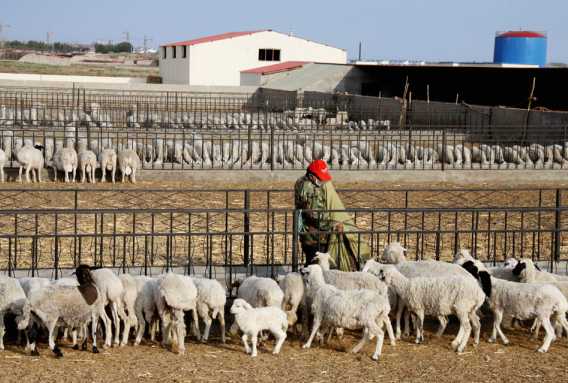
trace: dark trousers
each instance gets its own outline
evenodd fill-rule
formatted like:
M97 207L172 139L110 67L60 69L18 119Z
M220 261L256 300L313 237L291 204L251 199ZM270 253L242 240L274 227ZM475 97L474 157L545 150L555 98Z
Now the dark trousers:
M311 245L313 244L307 244L303 242L301 242L301 246L302 250L305 255L305 266L312 264L313 260L313 258L316 256L316 252L327 252L328 247L327 243L322 243Z

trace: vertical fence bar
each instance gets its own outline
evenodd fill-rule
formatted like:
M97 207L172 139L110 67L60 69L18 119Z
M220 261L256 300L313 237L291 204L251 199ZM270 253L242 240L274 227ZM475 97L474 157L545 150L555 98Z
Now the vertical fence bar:
M551 272L554 272L554 265L559 261L560 257L560 248L561 242L560 244L561 236L560 238L561 220L560 208L561 206L561 190L556 188L555 213L555 221L554 244L555 242L554 251L554 256L550 258L554 260L554 262L551 262Z
M244 193L244 229L243 227L244 235L244 241L243 258L244 266L247 267L249 266L250 258L250 218L249 214L250 204L250 190L245 190Z
M292 271L298 271L298 257L299 227L299 222L301 210L295 209L293 213L292 238L292 242L291 246L292 252Z

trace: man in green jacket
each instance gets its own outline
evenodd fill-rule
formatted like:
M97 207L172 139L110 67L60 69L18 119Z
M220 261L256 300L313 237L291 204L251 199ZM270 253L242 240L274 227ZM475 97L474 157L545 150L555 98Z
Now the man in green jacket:
M354 224L351 215L345 212L345 209L331 182L331 176L326 162L322 160L315 160L308 167L306 174L298 179L295 185L295 208L302 210L298 229L301 246L306 258L306 264L311 264L317 251L324 252L330 252L332 259L339 269L347 271L358 270L363 262L370 256L367 245L361 241L357 235L352 233L358 230Z

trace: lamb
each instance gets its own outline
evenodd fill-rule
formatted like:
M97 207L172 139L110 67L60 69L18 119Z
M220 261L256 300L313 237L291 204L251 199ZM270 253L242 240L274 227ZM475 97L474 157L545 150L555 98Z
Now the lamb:
M110 171L111 175L112 183L115 183L115 176L117 165L117 156L115 150L107 148L107 149L102 150L99 156L99 160L102 173L101 178L101 182L106 182L106 171Z
M119 168L122 174L122 182L125 183L125 177L129 176L132 183L136 183L136 174L137 170L141 168L141 163L139 158L135 151L130 149L124 149L118 153L118 160Z
M245 300L254 307L266 307L271 306L278 307L282 307L282 303L284 295L277 283L273 279L261 277L251 276L241 281L243 282L235 281L238 286L237 297Z
M490 307L494 314L493 330L489 342L495 342L498 334L504 344L508 344L509 340L503 333L500 326L504 313L521 320L534 319L543 324L546 332L544 342L538 350L540 352L547 352L552 341L556 338L550 319L552 316L558 324L568 333L568 322L565 315L568 310L568 302L566 298L558 288L550 284L534 283L525 284L502 280L491 276L483 264L476 260L469 260L461 265L480 281L484 292L488 298Z
M78 159L76 151L70 147L62 147L54 154L52 162L52 166L54 173L54 181L57 182L57 171L59 170L64 172L65 178L65 182L68 183L69 181L68 173L72 173L72 182L75 182L76 176L76 172L78 164Z
M505 262L503 267L486 267L487 270L493 277L510 281L519 282L519 277L513 274L512 270L516 265L518 261L514 258L508 258ZM460 249L454 256L453 264L461 265L466 262L475 260L467 249Z
M521 259L513 269L513 274L519 277L521 282L529 283L544 282L568 282L568 277L555 274L540 270L536 266L531 259Z
M130 332L130 327L136 327L138 323L138 320L136 316L135 305L138 293L137 288L136 280L131 275L127 274L118 275L123 287L122 302L123 307L126 309L127 318L125 321L123 332L123 336L121 341L120 346L124 346L128 343L128 339Z
M9 312L16 315L16 322L18 330L22 331L27 328L30 321L30 305L26 295L18 280L14 278L4 276L0 276L0 350L4 350L4 341L5 329L4 318L5 314Z
M202 278L193 278L193 281L197 289L197 310L199 317L205 321L205 327L202 338L205 343L208 339L212 320L218 318L220 323L221 339L222 343L226 342L225 333L225 328L224 309L226 301L226 292L222 285L217 280Z
M26 142L24 146L19 149L16 153L16 157L20 165L19 168L19 174L18 181L22 183L22 171L25 166L26 172L26 182L30 183L30 171L32 171L32 178L35 170L35 182L42 182L41 177L41 172L44 166L44 160L42 151L40 149L44 148L40 146L34 147L31 142Z
M366 289L350 290L342 290L325 283L322 268L318 265L311 265L300 270L306 284L307 292L311 301L311 311L314 316L314 321L310 337L302 348L310 348L314 338L321 325L332 328L363 329L363 336L361 340L350 352L358 353L366 342L376 335L377 339L375 350L372 356L372 360L378 360L382 351L382 346L384 338L383 324L387 322L390 309L387 297L375 291Z
M297 315L298 309L304 300L304 285L301 274L298 272L292 272L283 276L278 282L279 286L283 292L282 308L287 316L288 322L288 326L292 326L296 323L298 319Z
M96 342L96 332L98 319L104 312L104 302L91 274L90 267L86 265L80 265L75 271L79 287L53 284L44 288L32 291L29 300L32 314L49 330L49 347L58 358L64 356L55 342L55 330L57 325L61 323L74 329L82 329L90 320L91 324L91 333L93 340L93 353L98 353ZM39 355L36 346L37 331L30 331L31 350L33 355ZM87 337L85 336L83 346L86 346Z
M474 278L466 278L459 276L431 277L406 278L393 265L381 265L378 277L394 289L409 311L416 316L416 343L422 342L424 338L423 323L425 314L440 317L445 317L455 314L460 322L460 329L456 337L452 342L452 348L457 352L463 352L466 346L473 327L475 344L479 344L480 322L476 312L484 304L485 296ZM401 330L397 328L397 335Z
M92 269L91 275L100 292L100 296L104 306L110 305L113 322L115 327L114 344L119 346L120 342L120 319L132 325L134 324L127 316L124 310L123 300L124 288L120 278L110 269L103 268L101 269ZM101 316L105 327L105 347L111 347L110 343L112 331L111 321L106 314Z
M81 182L84 183L87 175L88 174L91 183L96 183L95 176L95 172L97 165L97 158L95 153L90 150L84 149L79 151L78 158L79 166L82 172L82 177Z
M261 307L255 308L243 299L237 298L231 307L230 311L235 317L235 322L239 329L243 332L242 339L245 348L245 352L253 357L257 357L257 349L258 335L260 331L267 330L271 332L276 338L276 344L273 350L273 354L278 354L286 338L286 333L288 326L288 322L286 314L283 310L278 307ZM248 344L248 337L251 337L252 347L252 351Z
M144 334L146 323L150 324L150 337L151 341L155 341L155 335L158 319L157 309L154 297L157 292L159 286L158 283L159 282L158 278L153 278L145 276L138 276L134 278L136 283L137 295L135 303L135 311L138 324L138 328L135 340L134 345L139 345Z
M177 350L179 354L184 354L185 350L185 346L184 342L186 331L184 319L184 311L192 310L194 329L199 340L199 335L198 320L196 311L197 297L197 289L192 279L186 276L169 273L158 280L158 287L155 291L154 297L157 309L161 322L162 344L165 346L172 344L172 349ZM170 339L170 333L173 333L173 339Z

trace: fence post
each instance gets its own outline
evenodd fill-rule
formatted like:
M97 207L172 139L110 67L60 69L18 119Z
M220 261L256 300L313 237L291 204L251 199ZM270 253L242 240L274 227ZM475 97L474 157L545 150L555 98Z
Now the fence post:
M293 220L292 231L293 229L292 238L292 271L298 271L298 246L297 246L299 239L299 232L298 234L299 229L298 225L299 221L299 217L302 210L294 209L293 214Z
M244 250L243 248L244 253L243 255L244 267L248 268L250 260L250 218L249 214L250 204L250 190L244 190L244 210L245 208L244 217Z
M446 151L446 139L447 141L446 132L446 127L442 127L442 151L441 166L441 170L444 171L445 171Z
M552 267L551 271L555 272L554 271L554 264L558 262L560 258L560 242L561 216L560 212L561 202L561 190L556 188L556 200L555 207L556 205L555 215L555 239L554 258L554 262L552 262Z

